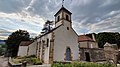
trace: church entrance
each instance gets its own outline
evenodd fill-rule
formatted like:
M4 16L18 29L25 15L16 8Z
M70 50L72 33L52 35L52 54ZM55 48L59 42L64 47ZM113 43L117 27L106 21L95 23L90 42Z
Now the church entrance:
M67 46L66 53L66 61L71 61L71 49L68 47Z
M85 52L86 60L86 61L90 62L90 56L88 52Z

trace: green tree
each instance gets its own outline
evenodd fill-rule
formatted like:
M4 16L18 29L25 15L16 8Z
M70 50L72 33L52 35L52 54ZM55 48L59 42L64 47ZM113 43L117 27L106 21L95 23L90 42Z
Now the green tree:
M117 44L118 46L119 47L120 47L119 43L120 45L120 34L117 32L101 32L103 33L98 33L97 36L97 40L99 47L103 48L104 44L107 42L111 43L112 44Z
M117 44L118 48L120 47L120 34L117 32L101 32L97 34L93 33L85 34L88 36L91 38L92 38L92 34L94 34L96 39L98 43L98 45L100 48L104 48L103 47L106 42L108 42L112 44Z
M2 47L0 47L0 56L3 55L3 51L4 51Z
M18 30L14 32L10 35L9 36L7 40L6 39L7 49L9 56L14 57L16 57L18 52L19 45L21 42L22 41L29 41L30 40L29 36L30 37L29 33L27 31L23 30Z
M41 30L45 33L48 32L52 29L53 23L53 21L47 20L44 25L44 28Z

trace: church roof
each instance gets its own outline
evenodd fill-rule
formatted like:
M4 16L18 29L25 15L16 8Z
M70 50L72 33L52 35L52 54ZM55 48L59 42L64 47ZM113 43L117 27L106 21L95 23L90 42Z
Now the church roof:
M29 41L22 41L20 44L20 46L27 46L31 44L33 42Z
M80 35L78 39L79 42L83 42L88 41L94 42L94 40L89 37L85 35Z
M63 24L60 25L54 28L48 32L44 34L37 38L40 38L54 31L63 25Z
M68 12L66 13L73 14L71 12L64 7L62 6L60 10L53 16L55 16L62 11L62 10Z

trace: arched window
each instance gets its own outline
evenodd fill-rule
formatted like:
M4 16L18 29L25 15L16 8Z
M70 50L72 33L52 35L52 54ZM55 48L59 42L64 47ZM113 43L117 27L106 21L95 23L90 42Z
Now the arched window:
M71 50L68 46L66 49L66 61L71 61L72 60L71 57Z

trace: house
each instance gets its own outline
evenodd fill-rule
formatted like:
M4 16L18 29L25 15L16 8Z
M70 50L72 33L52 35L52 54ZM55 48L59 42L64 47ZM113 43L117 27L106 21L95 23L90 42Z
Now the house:
M97 62L102 61L112 61L113 63L117 63L118 59L117 61L118 57L119 59L118 54L120 57L120 52L118 50L117 44L111 44L107 42L105 43L104 48L99 48L97 43L95 39L93 33L92 36L93 38L92 39L89 37L85 35L80 35L78 40L79 44L79 47L80 61Z
M93 35L93 39L85 35L80 35L78 41L80 45L80 48L98 48L98 45L94 37L94 35L92 34ZM93 40L94 39L94 40Z
M97 43L95 38L94 35L95 34L92 34L92 38L89 37L85 35L80 35L78 40L79 44L79 51L80 57L80 61L84 61L93 62L101 61L105 60L105 54L103 48L98 48L98 43Z
M48 32L44 33L39 37L32 43L26 48L29 48L28 52L23 55L31 55L31 53L35 53L33 54L36 55L41 61L42 59L42 62L47 64L60 61L64 62L69 61L79 60L79 51L78 44L79 46L78 40L78 36L77 34L72 27L72 21L71 17L72 13L64 7L62 6L58 12L54 15L55 17L55 28L51 30ZM20 47L19 49L21 49L19 52L19 53L23 51L22 50ZM23 56L22 54L21 56Z
M116 62L120 60L119 58L120 54L120 53L118 49L117 44L111 44L107 42L106 42L104 46L104 49L106 60L110 60L114 62L114 63L118 63Z

